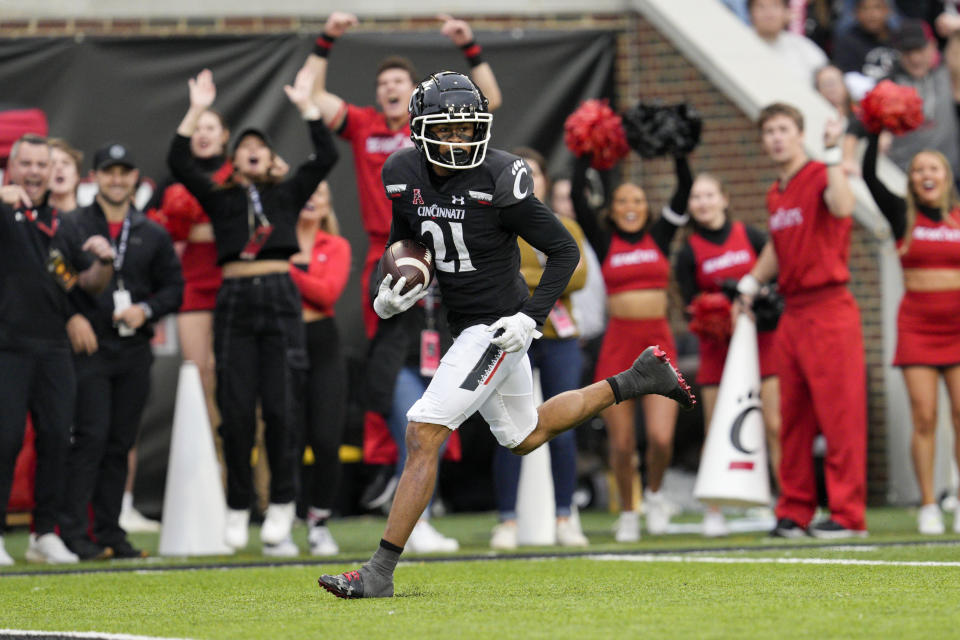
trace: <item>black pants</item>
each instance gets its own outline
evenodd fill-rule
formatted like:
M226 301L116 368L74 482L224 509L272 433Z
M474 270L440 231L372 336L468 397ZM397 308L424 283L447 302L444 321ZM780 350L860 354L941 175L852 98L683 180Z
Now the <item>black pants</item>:
M339 336L334 318L326 318L305 324L307 348L310 364L304 396L305 412L305 443L311 447L314 457L311 486L304 488L310 506L322 509L332 509L337 493L341 472L339 449L343 439L347 388L346 381L346 368L341 349Z
M74 416L73 437L67 461L67 481L62 501L61 536L68 541L76 540L86 535L88 519L88 504L92 505L94 517L94 536L100 544L108 546L126 539L126 535L118 523L128 468L128 454L135 442L150 386L150 373L153 357L149 343L142 339L130 338L137 341L123 346L101 344L100 349L92 355L82 355L75 358L77 377L77 401Z
M64 465L69 444L69 432L76 389L73 363L69 348L65 344L61 347L30 347L19 350L0 350L0 535L5 529L7 507L11 491L16 460L22 445L28 408L32 416L36 436L35 445L37 457L33 520L36 533L40 535L54 531L58 514L58 503L64 483Z
M295 477L298 467L299 399L308 362L305 348L300 295L289 275L285 274L225 279L218 293L215 315L214 336L217 377L217 399L222 421L220 427L227 470L227 504L232 509L249 509L253 495L250 458L256 432L256 406L259 398L265 426L265 440L271 475L270 503L286 503L294 500L296 491Z

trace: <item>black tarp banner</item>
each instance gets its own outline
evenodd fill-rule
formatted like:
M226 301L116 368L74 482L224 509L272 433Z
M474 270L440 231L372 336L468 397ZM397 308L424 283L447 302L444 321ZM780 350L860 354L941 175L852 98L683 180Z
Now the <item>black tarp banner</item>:
M24 38L0 40L0 100L42 109L49 119L50 134L65 138L91 158L94 149L109 141L122 141L133 149L143 174L158 180L166 176L165 155L176 127L188 105L187 79L206 67L213 71L218 93L215 105L236 132L249 125L263 127L273 139L277 151L294 167L310 152L305 126L283 92L312 48L314 35L292 34L186 37L144 37ZM616 32L604 31L513 30L475 33L503 91L503 105L494 115L492 146L507 149L521 145L533 147L548 156L550 173L564 172L570 159L562 143L563 121L585 98L612 97ZM468 72L468 66L458 50L438 31L398 33L350 33L338 40L329 58L327 89L354 104L373 104L376 66L382 58L396 53L412 59L421 75L446 69ZM155 514L159 511L176 378L177 365L159 357L140 442L140 468L137 481L138 503ZM329 178L341 230L354 247L351 281L336 310L350 357L361 357L364 344L360 319L359 274L367 243L359 222L357 197L349 146L341 144L341 159Z

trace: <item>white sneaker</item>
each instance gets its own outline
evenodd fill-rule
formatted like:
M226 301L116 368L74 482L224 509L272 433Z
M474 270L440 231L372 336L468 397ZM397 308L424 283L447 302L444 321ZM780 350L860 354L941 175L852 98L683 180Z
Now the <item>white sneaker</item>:
M308 539L311 555L318 556L332 556L339 554L339 548L327 526L310 526L308 532Z
M457 540L443 536L426 520L419 520L412 532L407 543L407 548L414 552L426 553L429 552L454 552L459 550L459 544Z
M639 513L635 511L622 511L614 526L615 538L616 542L634 542L639 541L641 536L640 532L639 517Z
M295 515L295 502L290 502L285 504L271 503L269 504L265 514L265 518L261 528L260 538L263 543L277 545L283 542L289 537Z
M556 520L556 541L559 546L570 547L587 547L589 543L587 538L584 535L577 521L571 517Z
M945 532L945 528L941 510L937 503L922 505L918 513L918 532L925 535L940 535Z
M703 537L724 537L729 535L729 530L724 516L722 512L718 510L709 509L705 512L702 524Z
M501 522L494 527L491 537L490 545L492 549L499 550L511 550L516 549L518 545L517 538L517 526L515 521L509 522Z
M119 518L119 526L127 533L150 533L159 532L161 527L160 522L147 518L132 506L128 508L122 509Z
M78 556L69 550L58 535L52 532L38 536L32 532L29 537L29 545L25 555L27 562L53 564L70 564L79 562Z
M249 519L250 515L249 510L237 510L227 508L224 537L224 542L233 549L242 549L246 547L248 543L249 525Z
M671 506L666 497L661 491L655 492L647 490L644 495L644 503L646 530L653 535L661 535L666 533L668 527L671 514Z
M299 549L293 541L292 536L288 535L287 538L276 544L263 543L262 548L262 552L264 556L277 557L295 557L299 555Z
M6 552L4 544L3 536L0 534L0 566L11 566L15 564L13 558Z

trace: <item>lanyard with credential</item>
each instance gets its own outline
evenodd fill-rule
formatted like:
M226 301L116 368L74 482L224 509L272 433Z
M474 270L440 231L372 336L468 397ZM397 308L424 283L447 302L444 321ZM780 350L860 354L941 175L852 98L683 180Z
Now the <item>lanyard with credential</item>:
M273 231L273 227L264 213L259 193L254 184L250 184L247 190L249 204L248 209L248 220L249 240L239 256L242 260L251 260L255 259Z
M115 256L113 265L115 273L117 277L118 289L123 290L124 286L121 271L124 261L128 245L130 225L131 216L127 214L123 222L118 244L114 244Z

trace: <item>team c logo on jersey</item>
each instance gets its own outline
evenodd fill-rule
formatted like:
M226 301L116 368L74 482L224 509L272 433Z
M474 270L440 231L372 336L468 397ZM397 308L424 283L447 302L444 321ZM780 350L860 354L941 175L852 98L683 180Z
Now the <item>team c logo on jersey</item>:
M779 231L791 227L803 225L803 216L801 208L795 207L789 209L779 208L771 217L769 223L771 231Z
M421 193L421 189L414 187L413 194L412 204L417 205L423 205L425 204Z
M525 188L521 190L521 184L523 176L528 173L528 169L525 163L521 158L513 162L512 172L515 177L513 188L513 194L516 199L521 200L525 198L528 194L528 190Z
M748 263L751 262L751 255L749 251L745 250L727 252L719 256L705 260L703 264L703 274L708 275L717 271Z

